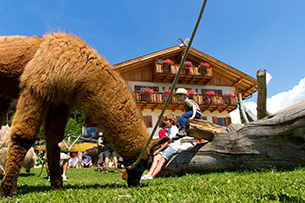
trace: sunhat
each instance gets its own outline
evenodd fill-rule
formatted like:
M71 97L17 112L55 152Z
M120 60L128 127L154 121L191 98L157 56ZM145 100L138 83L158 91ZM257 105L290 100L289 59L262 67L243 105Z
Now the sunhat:
M184 88L178 88L176 91L174 96L183 95L189 96L188 95L187 90Z

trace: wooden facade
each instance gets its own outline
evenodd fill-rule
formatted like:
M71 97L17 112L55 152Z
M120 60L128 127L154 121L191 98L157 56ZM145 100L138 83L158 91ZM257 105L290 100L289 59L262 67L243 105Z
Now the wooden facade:
M257 81L250 76L199 51L191 47L186 61L192 61L193 67L183 68L177 83L181 86L186 85L191 85L196 86L196 91L197 93L193 98L199 105L202 112L207 111L212 113L216 111L220 113L225 112L229 113L237 108L236 98L225 98L224 93L222 90L223 87L234 87L235 91L233 93L236 95L241 93L243 100L257 91ZM176 46L130 60L114 65L114 69L118 71L125 80L130 82L157 83L172 84L178 70L181 59L185 50L185 47ZM153 111L157 109L162 109L166 99L160 86L152 87L155 92L151 95L146 95L140 94L140 86L138 85L130 88L132 88L139 107L142 111L146 109ZM176 98L172 98L167 109L174 111L184 109L182 104L177 102ZM214 89L209 89L215 91L216 95L212 97L208 97L204 94L207 89L206 86L214 86ZM171 66L161 62L167 58L175 62ZM200 67L201 62L208 63L210 67L206 68Z

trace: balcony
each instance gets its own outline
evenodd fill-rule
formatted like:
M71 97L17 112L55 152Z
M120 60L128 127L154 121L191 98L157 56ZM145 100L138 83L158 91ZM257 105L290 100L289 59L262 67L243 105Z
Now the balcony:
M180 84L189 84L204 85L210 81L213 76L213 72L211 68L204 69L196 67L188 67L188 69L184 68L183 68L179 77L178 82ZM175 76L179 69L179 64L171 65L160 64L156 63L153 70L153 82L172 83L175 77Z
M202 112L206 111L210 111L211 113L215 111L219 111L220 113L226 111L229 113L237 108L236 99L235 97L231 98L226 98L222 96L214 96L210 98L208 98L203 95L198 94L192 97L192 98L199 106ZM138 107L142 110L146 109L150 109L153 111L157 109L162 109L166 101L167 97L161 93L154 93L151 95L140 94L139 92L134 92L135 98L136 98ZM184 108L182 103L178 102L176 98L175 97L171 97L171 99L167 108L168 109L173 111L180 110L184 111Z

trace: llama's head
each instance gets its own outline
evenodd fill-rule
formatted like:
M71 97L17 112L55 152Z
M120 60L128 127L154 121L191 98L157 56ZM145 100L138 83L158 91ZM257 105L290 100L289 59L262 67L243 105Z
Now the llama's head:
M144 156L147 158L142 158L140 162L135 168L131 170L127 169L126 172L123 173L122 176L123 179L127 179L128 186L135 186L139 185L141 177L145 169L150 169L151 166L153 162L154 154L155 149L163 143L168 141L169 139L167 136L162 138L161 138L156 141L153 143L151 145L150 149L147 149L148 153L149 153L148 156ZM127 176L126 174L127 171Z

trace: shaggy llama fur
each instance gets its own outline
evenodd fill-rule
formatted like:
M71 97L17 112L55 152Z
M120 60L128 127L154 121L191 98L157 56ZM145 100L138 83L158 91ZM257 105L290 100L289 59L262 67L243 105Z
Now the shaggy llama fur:
M125 160L135 160L144 147L149 137L149 134L133 96L125 82L105 59L99 56L97 52L88 46L86 42L75 36L59 32L47 35L42 38L32 37L13 36L0 38L0 121L2 121L11 100L19 96L17 108L12 124L11 139L8 157L5 170L6 174L1 184L1 198L5 196L12 196L17 186L17 181L24 156L28 150L35 142L39 129L44 121L45 127L45 137L47 145L47 157L50 171L51 185L60 190L63 188L59 165L59 156L60 150L57 145L63 138L70 111L83 106L89 114L97 121L118 154ZM134 171L128 170L128 185L138 185L143 171ZM151 150L147 149L142 159L144 168L149 168L153 157Z
M5 175L5 165L7 157L9 147L9 143L10 139L9 140L10 127L6 126L2 126L0 130L0 176L3 175ZM31 147L26 154L26 155L23 161L22 167L26 168L27 169L33 168L35 164L37 159L37 155L35 154L34 149L35 148Z

